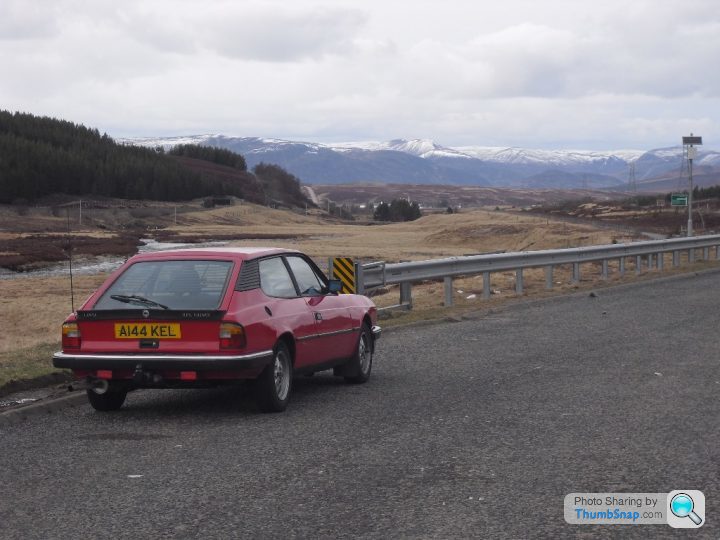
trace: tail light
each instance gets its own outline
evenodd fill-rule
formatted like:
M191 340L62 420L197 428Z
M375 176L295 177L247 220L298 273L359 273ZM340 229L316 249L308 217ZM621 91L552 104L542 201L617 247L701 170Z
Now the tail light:
M74 322L70 323L64 323L62 326L62 349L79 349L81 345L81 336L78 325L77 323Z
M244 329L241 325L234 323L229 323L221 323L220 328L219 335L220 349L243 349L246 345L246 338Z

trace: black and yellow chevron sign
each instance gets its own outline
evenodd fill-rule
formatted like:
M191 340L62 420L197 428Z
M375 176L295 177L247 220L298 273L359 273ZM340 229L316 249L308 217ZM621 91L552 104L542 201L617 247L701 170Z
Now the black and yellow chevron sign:
M356 283L354 263L353 258L341 257L333 258L332 273L333 278L341 280L342 284L341 294L355 294L356 290Z

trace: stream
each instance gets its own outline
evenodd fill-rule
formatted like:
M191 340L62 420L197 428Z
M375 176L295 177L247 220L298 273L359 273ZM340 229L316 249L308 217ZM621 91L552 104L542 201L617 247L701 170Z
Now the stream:
M108 256L101 257L86 257L73 259L73 275L93 275L112 272L126 261L126 257ZM22 272L17 272L0 268L0 280L33 277L52 277L69 275L69 265L68 261L53 264L41 269ZM183 243L159 242L149 238L144 238L139 240L145 244L138 247L138 253L154 252L175 249L209 247L217 247L227 245L227 241L218 241L202 243Z

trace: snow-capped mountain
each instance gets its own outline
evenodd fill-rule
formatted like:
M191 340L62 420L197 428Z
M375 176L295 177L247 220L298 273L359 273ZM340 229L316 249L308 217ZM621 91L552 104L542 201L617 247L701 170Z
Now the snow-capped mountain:
M400 139L396 139L385 143L379 143L379 149L402 152L426 159L431 159L447 157L467 159L473 157L456 149L442 146L431 140L425 139L416 139L410 140Z
M659 177L682 174L683 150L681 146L646 151L640 150L595 151L579 150L545 150L510 147L494 147L476 146L446 147L428 139L327 143L304 142L252 137L233 137L217 134L191 136L118 139L122 143L169 149L177 144L198 144L226 148L244 155L250 168L261 162L278 164L307 183L327 184L361 182L440 184L463 184L549 188L587 187L592 188L622 187L630 179L631 165L638 185ZM694 163L700 169L713 170L720 167L720 152L702 149Z
M500 162L510 164L540 164L556 166L576 165L592 163L601 163L610 160L619 160L625 162L631 162L646 152L640 150L598 151L574 150L543 150L508 147L489 147L467 146L465 147L457 147L456 150L478 159Z

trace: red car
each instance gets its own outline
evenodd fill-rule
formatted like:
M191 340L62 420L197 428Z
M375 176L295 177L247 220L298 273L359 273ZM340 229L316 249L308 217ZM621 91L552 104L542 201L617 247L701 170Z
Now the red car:
M308 374L329 369L351 383L365 383L370 377L375 344L380 335L375 304L363 295L339 295L340 281L328 280L311 259L297 251L269 248L227 248L174 250L134 256L118 269L62 326L62 351L53 356L54 367L72 369L77 378L86 380L88 400L95 409L105 411L120 409L129 391L139 388L207 387L252 378L256 402L264 413L285 410L291 393L293 374Z

